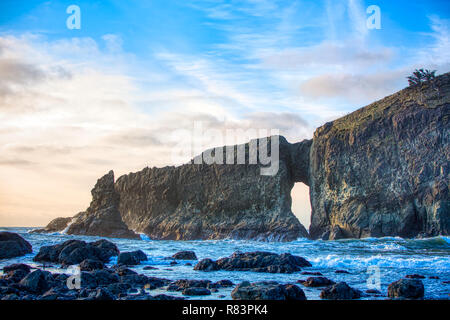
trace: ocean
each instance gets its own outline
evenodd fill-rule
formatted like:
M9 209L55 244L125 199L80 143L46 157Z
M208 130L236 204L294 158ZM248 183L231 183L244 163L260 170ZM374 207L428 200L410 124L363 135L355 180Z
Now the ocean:
M164 259L179 251L190 250L195 252L199 260L205 258L216 259L230 255L234 252L267 251L281 254L286 252L306 258L312 264L312 268L306 268L302 271L320 272L326 277L336 282L345 281L351 286L364 291L379 286L381 296L364 297L361 299L386 299L388 285L393 282L411 274L424 275L425 299L449 299L450 284L443 283L450 280L450 237L438 237L423 239L404 239L396 237L356 239L329 241L300 239L290 242L264 242L241 240L174 241L151 240L142 235L140 240L132 240L104 238L115 243L121 252L141 249L148 257L148 261L131 269L146 275L174 280L183 279L202 279L214 281L228 279L237 284L243 281L276 281L280 283L294 283L309 276L299 272L291 274L279 274L233 271L202 272L193 270L196 261L179 261L178 265L170 265L170 260ZM60 233L48 234L32 234L28 232L34 228L0 228L0 230L18 233L33 245L33 253L22 257L0 261L0 270L6 265L14 263L25 263L36 267L41 265L31 261L41 246L57 244L70 239L79 239L89 242L101 239L100 237L73 236ZM233 288L223 288L209 296L194 297L196 299L231 299L230 294ZM308 299L318 300L321 288L309 288L298 284L304 291ZM152 295L162 293L181 296L180 292L168 292L163 289L148 291ZM65 272L55 265L45 269L52 272ZM117 257L110 259L109 267L116 263ZM144 270L144 266L154 266L156 270ZM350 273L335 273L336 270L344 270ZM440 279L429 278L436 276ZM190 262L192 266L184 264Z

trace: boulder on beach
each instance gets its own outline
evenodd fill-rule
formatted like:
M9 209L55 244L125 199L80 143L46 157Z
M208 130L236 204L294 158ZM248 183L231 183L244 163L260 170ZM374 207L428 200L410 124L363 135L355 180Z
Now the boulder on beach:
M268 281L259 282L251 283L246 280L235 287L231 294L232 300L306 300L306 297L302 289L295 285L291 284L283 285L276 282Z
M20 281L20 285L26 290L33 293L43 293L49 289L52 285L53 277L51 273L47 271L43 271L38 269L30 273L24 278Z
M203 259L200 261L194 266L194 270L198 270L207 272L220 270L219 269L219 267L216 262L211 259L208 258L204 259Z
M321 299L334 300L344 300L359 299L362 295L361 291L360 291L349 286L346 282L340 282L338 283L328 287L321 291L320 296Z
M81 271L92 271L102 269L104 268L104 266L103 262L99 260L90 259L86 259L82 261L79 266Z
M176 253L175 253L171 258L179 260L197 260L197 257L194 251L181 251Z
M211 291L208 289L200 287L191 287L183 290L182 294L184 295L191 296L198 296L211 295Z
M60 244L49 246L45 246L41 247L39 252L33 259L34 261L41 262L48 262L59 263L63 265L71 265L80 264L82 261L87 259L98 260L106 264L112 256L117 256L119 252L118 248L112 243L106 240L101 240L89 243L79 240L69 240Z
M0 259L8 259L16 257L26 255L24 254L32 253L32 245L16 233L6 232L0 232Z
M388 297L391 298L416 299L422 299L424 295L424 286L422 281L417 279L401 279L392 283L388 287Z
M311 264L305 259L301 257L292 255L288 253L278 254L267 252L246 252L248 253L235 252L230 257L218 259L215 263L211 260L207 260L205 259L199 262L194 268L194 270L209 271L215 270L240 271L269 272L267 273L291 273L300 271L302 267L311 267Z
M317 276L319 277L310 277L305 281L299 282L302 283L304 286L309 287L322 287L329 286L335 284L335 282L325 277Z
M144 252L140 250L135 250L137 251L128 252L124 252L119 254L117 264L120 265L137 265L141 263L143 261L147 261L147 257Z

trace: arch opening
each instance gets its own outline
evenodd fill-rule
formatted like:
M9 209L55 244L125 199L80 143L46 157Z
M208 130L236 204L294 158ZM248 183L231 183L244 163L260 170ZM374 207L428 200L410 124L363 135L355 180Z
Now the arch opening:
M291 210L297 218L308 231L311 221L311 204L310 200L309 187L305 184L301 182L296 182L294 186L291 191L291 200L292 198Z

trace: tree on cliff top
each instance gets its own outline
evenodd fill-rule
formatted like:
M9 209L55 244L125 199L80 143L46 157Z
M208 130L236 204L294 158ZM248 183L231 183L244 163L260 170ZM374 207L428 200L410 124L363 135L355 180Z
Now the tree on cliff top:
M407 77L410 86L414 86L422 83L428 81L434 80L435 76L436 70L431 71L427 69L416 69L412 74L411 76Z

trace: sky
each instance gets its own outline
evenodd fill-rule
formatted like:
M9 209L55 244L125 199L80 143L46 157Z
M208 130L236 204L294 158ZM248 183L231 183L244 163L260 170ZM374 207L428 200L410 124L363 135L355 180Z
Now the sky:
M43 226L56 217L73 215L87 208L91 198L90 191L99 177L113 169L117 176L145 168L179 164L189 160L191 154L177 149L192 137L193 128L200 123L205 133L200 144L205 148L222 145L225 140L219 135L209 137L206 130L253 129L278 129L291 143L311 138L317 127L407 86L406 77L416 68L434 69L439 74L450 71L450 1L367 1L355 0L281 1L257 0L235 1L208 0L200 1L92 1L67 1L1 0L0 5L0 226ZM308 187L297 183L293 190L293 211L307 228L311 220ZM366 9L373 4L380 9L380 28L368 28L367 21L374 12ZM80 29L67 28L73 12L65 10L75 4L80 10ZM236 142L245 142L249 137L237 135Z

